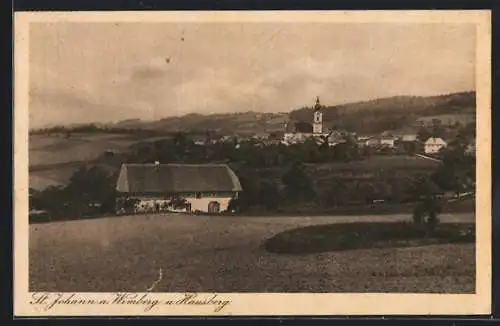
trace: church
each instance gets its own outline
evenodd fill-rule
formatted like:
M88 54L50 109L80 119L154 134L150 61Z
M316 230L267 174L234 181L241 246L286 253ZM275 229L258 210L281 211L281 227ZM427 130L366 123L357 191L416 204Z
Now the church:
M330 143L331 133L325 132L323 124L323 107L320 102L319 97L317 97L313 109L311 122L298 122L290 123L290 121L286 123L285 130L282 143L288 146L289 145L305 142L308 139L313 139L320 142L327 138Z

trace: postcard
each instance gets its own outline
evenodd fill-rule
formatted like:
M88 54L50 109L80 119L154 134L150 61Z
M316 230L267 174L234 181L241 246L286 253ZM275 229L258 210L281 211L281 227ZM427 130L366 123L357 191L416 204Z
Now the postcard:
M427 11L262 11L16 12L14 31L14 316L135 316L466 315L491 314L491 28L490 11Z

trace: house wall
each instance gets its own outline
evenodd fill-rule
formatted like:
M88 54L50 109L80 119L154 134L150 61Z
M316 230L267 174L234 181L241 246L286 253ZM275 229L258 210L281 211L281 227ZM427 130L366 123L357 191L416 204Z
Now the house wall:
M381 144L380 140L378 139L370 139L366 141L366 146L377 146Z
M182 196L191 206L191 211L193 212L197 211L204 212L208 212L208 207L210 202L218 202L220 206L220 212L227 211L231 199L238 195L226 194L206 194L202 194L201 198L196 198L196 195L187 194L186 196ZM134 207L134 213L149 213L173 211L178 212L187 212L187 209L175 209L167 206L170 201L170 198L160 197L131 197L139 200Z
M232 197L204 197L200 198L187 198L187 200L191 205L191 209L193 212L197 211L204 212L208 212L208 206L210 202L215 201L219 203L220 205L220 212L227 211L227 210Z
M425 147L425 153L429 154L433 154L437 153L446 146L443 144L426 144Z
M383 146L392 147L390 148L394 147L394 143L395 143L394 139L382 139L380 142L381 145Z
M160 211L167 211L166 205L167 205L169 201L170 200L157 198L158 199L150 198L140 198L138 203L136 204L135 208L135 212L138 213L157 212L156 207L157 203L160 207Z
M286 133L284 136L283 140L283 144L288 145L300 143L305 142L306 139L312 136L311 134L299 133Z
M416 141L418 137L417 135L409 134L407 135L403 135L402 140L403 141L408 141L406 142L412 141Z
M320 122L317 122L313 123L313 133L316 134L321 134L323 132L322 123Z

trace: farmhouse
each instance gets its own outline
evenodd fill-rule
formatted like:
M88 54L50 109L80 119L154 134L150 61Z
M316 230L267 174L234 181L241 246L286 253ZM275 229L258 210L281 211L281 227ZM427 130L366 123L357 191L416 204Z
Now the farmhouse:
M437 153L442 149L446 147L447 147L447 143L441 138L430 137L425 143L424 146L424 152L427 154L433 154Z
M225 164L161 164L157 162L153 164L123 164L117 182L116 189L118 193L117 210L121 212L151 212L168 211L217 213L227 211L231 200L237 198L242 189L239 179L233 171ZM128 204L131 200L134 204L131 208Z

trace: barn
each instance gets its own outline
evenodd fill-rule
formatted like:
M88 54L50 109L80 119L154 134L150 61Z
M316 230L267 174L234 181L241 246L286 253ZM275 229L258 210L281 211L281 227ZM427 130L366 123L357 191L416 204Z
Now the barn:
M146 213L167 211L219 213L227 211L231 200L237 198L242 189L239 179L227 164L161 164L157 162L153 164L122 164L116 186L117 194L117 211L121 213Z

